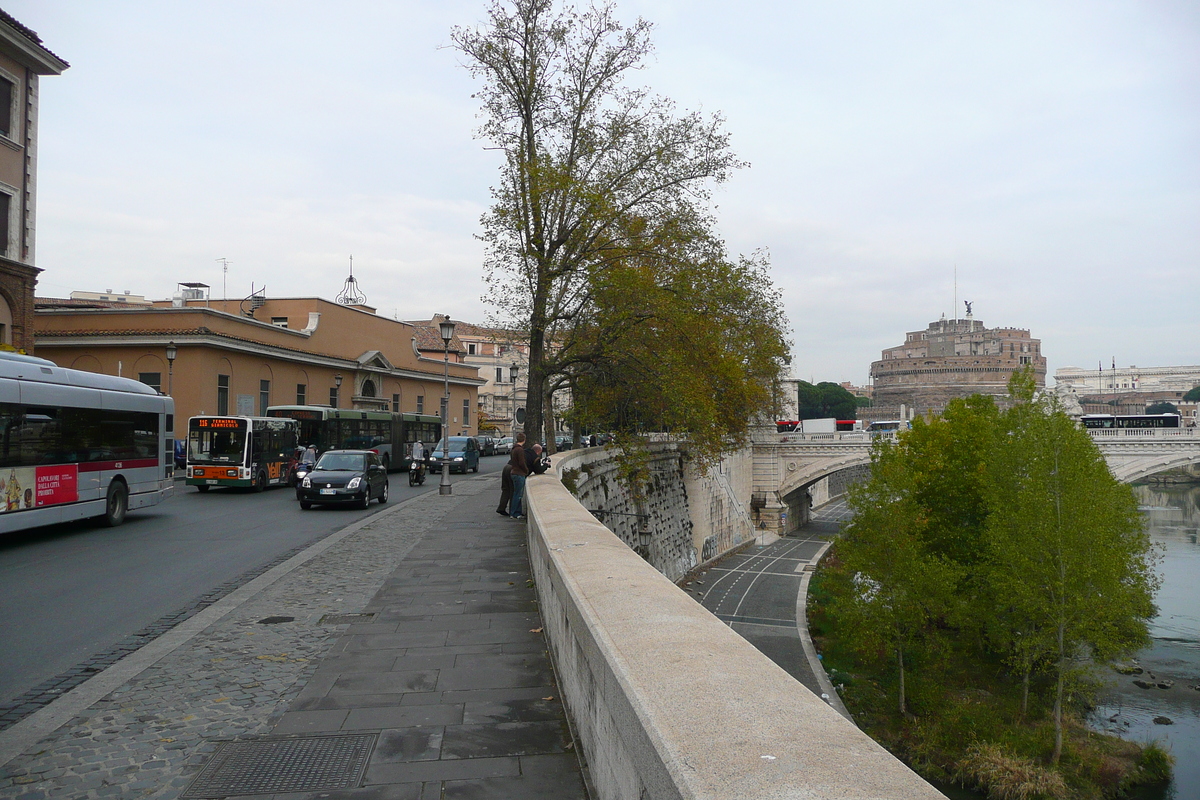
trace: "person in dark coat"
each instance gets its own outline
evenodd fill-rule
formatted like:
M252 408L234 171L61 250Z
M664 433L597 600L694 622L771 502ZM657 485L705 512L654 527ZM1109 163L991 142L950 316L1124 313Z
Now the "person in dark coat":
M526 479L530 472L526 455L524 433L518 433L510 456L509 467L511 467L510 473L513 484L513 491L508 514L513 518L519 519L523 517L522 510L522 503Z
M502 472L502 481L501 486L502 490L499 504L496 510L497 513L505 517L510 517L509 508L512 498L514 487L512 477L512 470L511 463L506 463Z

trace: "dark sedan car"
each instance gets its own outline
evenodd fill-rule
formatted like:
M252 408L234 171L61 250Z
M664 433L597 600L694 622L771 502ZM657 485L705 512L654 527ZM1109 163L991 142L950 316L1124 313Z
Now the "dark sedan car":
M367 508L372 499L377 499L381 504L387 502L389 489L387 474L376 452L360 450L328 450L320 456L313 471L306 475L297 488L297 495L302 509L309 509L315 504L349 504L361 508Z

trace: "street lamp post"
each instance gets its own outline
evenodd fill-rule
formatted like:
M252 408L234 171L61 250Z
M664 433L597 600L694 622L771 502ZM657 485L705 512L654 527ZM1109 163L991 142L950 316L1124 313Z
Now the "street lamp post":
M454 335L455 325L448 315L443 315L442 320L439 324L439 332L444 344L444 394L442 400L442 427L443 459L441 479L439 486L439 495L452 495L452 489L449 477L450 465L449 436L449 407L450 399L448 377L448 347Z
M166 356L168 363L168 396L172 396L173 388L173 363L177 356L177 345L171 340L166 347Z
M340 407L340 387L343 381L343 376L339 374L334 375L335 389L335 393L334 397L335 401L334 406L336 408Z
M515 441L516 433L516 386L519 370L518 364L514 363L510 366L510 382L512 386L510 393L510 411L512 415L511 435Z

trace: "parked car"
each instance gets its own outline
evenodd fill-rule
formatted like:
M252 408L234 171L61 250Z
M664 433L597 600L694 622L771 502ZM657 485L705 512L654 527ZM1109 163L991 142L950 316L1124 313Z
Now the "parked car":
M572 449L573 445L573 441L572 436L567 435L565 436L557 436L555 439L555 449L559 452Z
M496 454L496 439L490 436L481 436L476 436L479 446L479 452L481 456L490 456Z
M320 456L313 470L302 478L297 488L297 495L301 508L306 510L317 504L347 504L366 509L372 499L377 499L381 504L387 502L389 492L388 475L377 453L363 450L328 450Z
M510 455L514 441L513 437L502 437L495 443L495 452L498 454Z
M432 455L433 461L431 465L431 472L440 474L443 459L448 457L450 464L450 472L479 472L479 447L475 437L465 436L450 436L448 440L448 456L446 449L446 439L440 440Z

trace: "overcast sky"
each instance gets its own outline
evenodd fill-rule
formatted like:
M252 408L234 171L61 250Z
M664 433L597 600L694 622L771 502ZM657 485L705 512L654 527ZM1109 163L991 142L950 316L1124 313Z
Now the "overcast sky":
M1200 4L1160 0L1024 2L716 2L712 0L623 0L617 13L654 22L655 59L632 79L690 109L723 112L738 155L751 163L716 193L720 230L734 253L767 248L793 330L796 377L862 383L881 351L971 299L976 318L990 326L1026 327L1041 341L1050 367L1200 364ZM472 135L478 123L472 80L448 47L450 26L483 22L484 0L230 2L1 0L4 9L40 34L46 46L73 65L62 76L42 78L37 249L40 296L112 289L166 299L183 280L211 284L213 296L243 297L265 284L269 296L337 296L352 256L359 285L379 313L410 320L442 313L480 323L488 311L477 232L500 159Z

